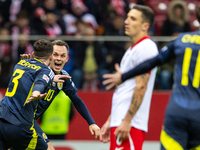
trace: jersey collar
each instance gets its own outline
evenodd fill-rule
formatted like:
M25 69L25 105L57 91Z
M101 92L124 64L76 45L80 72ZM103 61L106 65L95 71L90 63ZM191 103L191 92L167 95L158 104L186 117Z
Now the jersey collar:
M139 40L133 45L131 47L131 51L133 47L142 41L146 39L150 39L150 37L149 36L145 36Z
M33 59L36 60L42 63L44 63L42 61L36 58Z

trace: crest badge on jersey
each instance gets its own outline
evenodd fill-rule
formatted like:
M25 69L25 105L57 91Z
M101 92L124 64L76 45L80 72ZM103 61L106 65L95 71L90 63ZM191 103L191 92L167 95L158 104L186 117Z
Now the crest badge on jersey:
M63 87L63 83L59 82L57 84L59 90L61 90Z
M52 82L52 86L55 87L56 83L54 82Z
M42 135L44 140L48 139L47 138L47 136L44 132Z

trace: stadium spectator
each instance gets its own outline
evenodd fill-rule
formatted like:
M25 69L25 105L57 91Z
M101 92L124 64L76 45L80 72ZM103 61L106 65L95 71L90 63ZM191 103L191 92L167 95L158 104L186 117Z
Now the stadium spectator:
M17 50L17 62L20 61L21 57L19 56L22 54L31 54L33 51L33 47L31 43L29 41L29 36L22 33L19 34L20 39L18 39L18 46L16 52Z
M35 35L48 35L54 37L58 35L63 35L65 32L65 24L63 20L61 10L60 10L56 7L57 5L57 1L55 0L43 0L41 6L37 7L34 12L34 17L32 23L31 21L32 34Z
M126 50L125 47L126 42L122 41L106 41L105 40L104 45L107 50L106 61L106 68L111 72L115 71L114 66L115 63L119 63L120 62L122 57ZM102 35L111 36L123 36L125 35L124 30L124 22L125 18L121 15L115 14L114 18L113 19L111 24L108 24L105 28L104 34Z
M47 35L51 38L54 38L59 35L63 35L64 33L61 26L59 25L57 21L58 21L58 17L56 16L57 15L51 12L47 12L49 13L45 13L45 19L43 20L37 20L35 24L35 25L32 26L31 31L32 29L31 33L34 35Z
M63 20L65 21L66 30L65 34L68 35L74 35L76 33L77 29L77 27L75 25L76 21L79 19L85 22L89 25L95 29L95 32L98 28L98 24L96 20L95 16L91 15L93 14L88 13L88 8L87 8L82 0L73 0L71 4L71 6L72 12L67 14L63 16Z
M127 0L111 0L110 3L110 5L114 8L115 12L119 15L125 16L127 12L129 9L129 5L127 4L129 4Z
M12 56L11 43L7 40L0 40L0 67L1 65L0 81L1 81L0 88L6 88L10 79L11 73ZM9 29L5 28L1 28L0 31L0 36L4 36L4 37L9 35L10 34Z
M11 26L12 24L16 19L17 17L17 15L21 10L22 12L22 10L27 12L28 17L32 17L31 16L33 12L33 8L31 4L31 0L5 0L0 2L0 8L2 15L3 17L4 15L4 19L5 23L10 23Z
M94 85L94 89L94 90L98 89L98 81L102 82L102 75L108 72L105 68L106 63L105 60L106 53L105 52L103 46L100 42L96 41L90 41L88 38L88 41L83 41L78 44L77 45L76 50L74 47L74 69L72 73L72 78L76 79L74 82L77 88L80 89L84 86L82 85L85 84L84 87L93 87L93 86L88 86L90 85ZM84 31L84 34L82 35L89 36L93 36L95 35L95 31L92 27L88 26ZM104 87L100 85L100 88L104 88ZM87 79L89 80L85 80L84 81L84 77L86 77L85 79Z
M13 64L14 66L16 62L17 63L19 59L17 58L19 58L17 49L18 49L19 44L17 39L16 38L21 34L26 35L30 35L31 30L30 25L30 21L29 19L26 11L20 11L17 15L17 19L16 19L14 24L11 26L10 33L12 37L12 56ZM27 54L32 53L32 49L27 49Z
M187 7L186 2L177 0L172 0L168 9L168 17L165 21L162 27L161 32L161 36L179 36L177 35L181 32L189 32L191 30L188 18L189 16L189 12Z

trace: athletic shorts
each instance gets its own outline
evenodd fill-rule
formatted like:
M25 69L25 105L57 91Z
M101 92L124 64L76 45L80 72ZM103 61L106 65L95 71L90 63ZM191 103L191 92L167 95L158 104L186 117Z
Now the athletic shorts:
M179 117L170 115L166 115L165 118L163 129L162 129L160 138L161 144L161 150L168 150L172 149L179 150L198 149L200 149L200 122L198 121L188 119L186 115L185 119L184 117Z
M47 141L44 141L43 137L37 134L35 129L33 126L28 128L26 125L21 126L17 126L10 123L3 119L0 119L0 149L2 150L6 150L11 147L15 150L23 150L27 149L32 150L47 150L48 146L46 142Z
M111 128L110 143L110 150L142 150L142 146L144 141L145 133L144 131L137 129L133 127L131 127L131 129L128 139L124 140L121 144L117 144L117 141L116 141L114 133L117 127L113 127Z
M49 140L46 134L44 133L36 120L34 120L34 127L36 131L39 136L43 137L44 140L47 144L49 141Z

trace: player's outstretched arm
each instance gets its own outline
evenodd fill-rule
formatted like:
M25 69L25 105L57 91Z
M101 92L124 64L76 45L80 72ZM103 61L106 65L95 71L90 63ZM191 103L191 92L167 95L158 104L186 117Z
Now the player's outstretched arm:
M61 79L71 79L71 77L66 75L55 75L53 81L56 82L62 82L63 84L64 80Z
M55 150L55 149L49 141L47 144L48 145L48 149L46 150Z
M122 75L122 71L120 69L119 64L115 64L116 73L112 74L104 74L103 77L105 80L103 81L103 85L107 85L106 88L106 90L108 90L112 89L116 86L122 83L121 77Z
M38 91L33 91L31 96L30 97L26 102L26 104L31 103L29 102L33 101L44 98L47 94L47 93L42 94Z
M97 139L99 137L100 133L100 128L95 124L93 124L89 126L89 130L93 136L95 133L95 137L93 138Z

